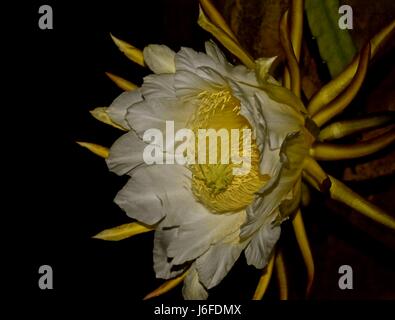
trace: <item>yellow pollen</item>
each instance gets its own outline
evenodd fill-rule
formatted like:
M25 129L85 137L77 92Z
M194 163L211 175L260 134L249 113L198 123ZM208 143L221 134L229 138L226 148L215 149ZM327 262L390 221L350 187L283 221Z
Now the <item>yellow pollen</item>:
M252 203L256 192L268 181L269 176L261 174L259 170L259 151L254 138L251 137L251 142L247 147L243 145L243 129L249 129L252 136L252 129L247 119L240 114L240 101L227 90L215 91L217 92L204 91L199 95L200 106L188 125L195 134L195 148L196 152L195 159L196 164L190 164L189 167L192 172L192 189L195 196L199 201L212 211L216 213L233 212L243 209ZM205 145L206 157L205 165L199 159L199 153L203 152L199 149L199 129L216 130L217 133L221 131L230 137L225 145L218 134L216 143L211 144L207 136ZM250 167L248 172L243 175L235 175L233 169L241 168L242 163L232 163L232 151L238 153L239 157L243 156L243 148L250 158ZM231 148L231 129L238 129L239 135L238 148ZM217 162L210 164L208 160L210 154L214 149L217 153ZM224 162L221 155L224 151L226 161Z

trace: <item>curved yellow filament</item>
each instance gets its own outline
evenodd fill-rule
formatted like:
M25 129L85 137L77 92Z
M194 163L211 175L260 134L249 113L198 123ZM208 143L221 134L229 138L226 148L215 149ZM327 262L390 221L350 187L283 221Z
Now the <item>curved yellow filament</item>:
M320 89L313 97L310 101L308 106L308 110L311 116L315 114L329 103L339 95L349 84L353 78L357 70L359 63L360 55L358 54L353 60L349 66L335 78L327 84ZM395 28L395 20L394 20L385 27L377 34L370 40L371 46L371 53L370 51L371 58L376 54L378 50L384 43L389 37L392 32Z
M359 119L348 120L336 122L329 125L321 130L319 134L319 140L321 141L339 139L346 136L368 129L384 125L391 122L395 120L394 114L386 113L388 114L377 114L369 115Z
M308 295L310 294L314 278L314 271L315 273L314 263L308 239L305 229L301 212L302 211L298 210L292 221L292 223L296 238L303 257L304 262L306 266L307 272L307 281L306 294Z
M283 251L279 251L276 256L275 261L275 267L277 280L279 288L280 300L288 300L288 285L286 269L284 259L282 252Z
M202 28L210 33L226 48L239 59L243 63L250 69L255 69L255 63L253 59L240 45L240 44L230 37L226 32L219 28L208 20L203 11L200 5L199 7L199 14L198 23Z
M297 61L299 61L301 51L303 32L303 22L304 4L304 0L291 0L291 11L290 32L290 36L293 49Z
M271 257L269 261L260 278L256 289L252 299L255 300L261 300L263 297L268 287L272 274L274 263L275 256L275 252L273 252Z
M369 155L381 150L391 144L395 141L395 129L393 129L377 137L364 141L355 144L347 145L340 145L325 143L315 143L310 150L310 155L316 159L321 160L325 160L329 161L350 159L357 158Z
M330 190L330 194L332 198L336 200L344 203L350 207L370 218L377 222L390 228L395 230L395 218L389 215L382 210L360 196L353 191L338 180L331 176L329 176L332 182L332 186Z
M330 180L328 176L318 163L317 161L310 157L306 157L303 168L304 177L308 176L312 179L314 180L320 191L325 192L329 190L330 186Z
M364 48L361 53L361 58L358 67L357 71L351 83L348 88L343 91L340 95L317 113L313 115L312 120L320 127L334 117L343 111L349 104L354 98L358 92L362 84L366 74L369 60L370 52L370 42Z
M238 39L237 38L223 17L218 11L211 1L209 0L199 0L201 6L208 17L213 23L214 24L221 29L231 38L236 42L238 43Z
M297 61L299 62L300 55L301 51L303 31L303 20L304 0L291 0L291 12L290 31L289 29L292 48L294 53ZM289 71L287 67L284 69L283 84L285 88L291 89L291 80Z
M288 10L283 15L280 22L280 38L281 44L284 50L286 57L288 69L290 73L290 82L291 90L296 96L300 97L300 73L298 63L293 50L291 41L288 34Z

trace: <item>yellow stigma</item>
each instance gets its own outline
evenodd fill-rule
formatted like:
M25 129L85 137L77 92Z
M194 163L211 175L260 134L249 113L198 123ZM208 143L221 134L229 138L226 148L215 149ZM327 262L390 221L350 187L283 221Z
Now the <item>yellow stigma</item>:
M189 166L192 172L192 190L197 199L213 212L219 213L239 211L251 204L257 191L262 187L269 178L267 175L261 175L259 169L259 151L254 139L251 136L251 142L247 150L251 161L249 171L243 175L235 175L233 169L241 168L242 164L232 162L232 154L236 152L238 156L243 156L243 137L242 130L247 129L252 130L250 125L246 118L240 114L240 101L232 95L229 90L222 90L220 91L204 91L199 95L200 101L200 105L192 120L190 122L190 127L193 131L195 135L195 150L197 150L195 157L196 163ZM227 132L229 139L227 149L219 137L219 135L214 145L210 144L209 138L205 138L206 142L205 150L207 159L206 164L202 164L199 160L199 155L202 151L198 145L199 129L212 129L217 131ZM240 131L238 142L234 143L237 147L232 149L231 132L232 128ZM213 152L213 146L216 146L217 158L216 164L209 164L208 160L210 152ZM223 162L221 156L223 151L229 161Z

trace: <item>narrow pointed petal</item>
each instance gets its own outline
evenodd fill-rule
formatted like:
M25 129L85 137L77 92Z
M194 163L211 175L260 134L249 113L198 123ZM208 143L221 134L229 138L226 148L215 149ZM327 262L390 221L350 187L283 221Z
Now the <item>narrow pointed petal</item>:
M145 225L137 222L125 224L116 227L104 230L92 237L98 239L110 241L117 241L121 240L143 233L149 232L154 230L154 227Z
M273 253L271 258L267 266L263 271L263 273L259 280L258 285L256 289L252 299L255 300L261 300L263 297L268 287L272 274L274 264L274 260L275 254Z
M281 19L280 26L280 40L286 56L287 61L288 69L290 73L290 87L292 92L298 97L300 97L300 87L301 89L300 80L300 73L297 59L296 58L288 32L288 10L283 15Z
M282 252L283 251L279 251L276 256L275 261L275 265L276 275L278 283L280 296L280 300L288 300L288 285L286 269L284 259Z
M349 66L335 78L327 84L321 88L319 92L311 99L308 106L308 110L310 115L314 115L334 99L349 85L353 78L357 70L359 64L360 56L361 55L357 55ZM380 47L385 43L395 28L395 19L390 24L385 27L377 34L371 39L371 46L370 55L372 59L377 52Z
M349 104L354 98L358 92L365 78L367 72L368 64L370 56L370 43L368 43L363 49L361 53L361 57L359 61L358 68L348 88L344 90L341 94L324 108L315 114L311 119L320 127L327 122L337 115L341 113Z
M330 191L331 198L332 198L343 203L359 212L373 220L385 226L395 230L395 217L389 215L379 208L373 204L363 198L354 192L340 181L331 176L329 176L331 180L332 184Z
M127 80L113 74L109 72L105 72L106 75L121 89L125 91L130 91L134 90L138 88L138 86Z
M339 139L349 135L353 134L369 129L381 126L395 121L395 112L389 112L384 114L376 114L370 115L357 119L341 121L331 124L321 130L319 134L319 140L322 141Z
M296 238L303 257L304 262L306 266L307 272L307 283L306 292L308 296L310 294L314 278L315 267L314 266L314 262L307 235L305 229L301 212L299 209L292 221L292 223Z
M310 155L316 159L321 160L334 161L339 160L352 159L361 157L369 155L381 150L395 142L395 128L392 128L391 130L377 137L367 140L359 142L355 144L347 145L339 145L327 143L318 143L314 144L310 151Z
M219 41L233 54L238 58L239 58L241 62L245 64L248 68L253 69L255 68L255 63L252 57L236 42L231 37L208 20L200 6L199 18L198 19L198 23L202 28L210 33Z
M180 284L184 279L188 273L188 270L181 275L173 279L167 281L159 287L144 297L143 300L147 300L161 295L171 290Z
M142 66L145 66L143 52L126 42L117 38L111 34L110 34L112 39L121 52L123 52L127 58L128 58L132 61Z
M109 149L100 145L86 142L82 142L78 141L76 143L83 147L88 149L89 150L93 153L103 158L108 158L109 154Z
M225 20L210 0L199 0L201 6L204 11L207 15L211 22L219 28L223 30L226 34L236 42L238 42L238 41L235 35Z
M90 111L91 115L96 119L106 124L114 127L123 131L127 131L126 129L112 121L106 110L108 109L105 107L98 107L93 110Z

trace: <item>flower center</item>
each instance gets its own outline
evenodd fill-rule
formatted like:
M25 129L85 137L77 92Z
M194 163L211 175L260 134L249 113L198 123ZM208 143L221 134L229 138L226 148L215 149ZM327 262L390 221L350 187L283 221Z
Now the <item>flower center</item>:
M240 114L240 101L232 95L228 89L214 92L204 91L199 95L200 105L189 125L196 137L195 144L196 153L195 159L196 164L188 165L192 172L192 190L197 199L214 212L219 213L240 211L253 202L255 194L270 178L266 175L261 175L259 169L259 150L252 136L246 145L244 136L245 132L252 132L251 127L247 119ZM248 169L245 174L235 174L235 170L243 168L243 161L233 161L235 154L239 157L248 156ZM217 133L213 142L213 135L206 135L203 150L202 149L202 129L206 132ZM217 162L213 163L209 158L215 153ZM200 161L207 156L206 161ZM238 135L233 134L238 131ZM228 137L224 142L224 137Z

